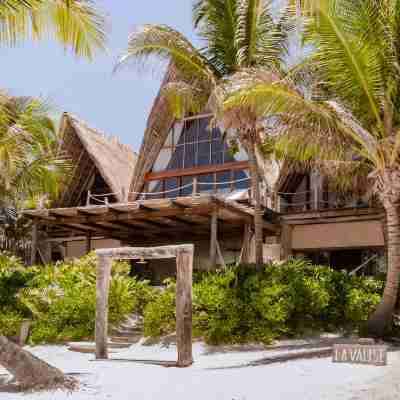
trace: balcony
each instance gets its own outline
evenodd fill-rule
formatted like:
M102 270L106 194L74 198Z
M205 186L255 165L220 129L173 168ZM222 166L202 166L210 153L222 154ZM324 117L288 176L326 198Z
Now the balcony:
M314 189L314 190L291 193L279 193L277 207L279 212L283 214L289 214L300 213L308 211L331 210L354 208L367 208L371 205L370 199L355 195L340 195L340 193L323 191Z

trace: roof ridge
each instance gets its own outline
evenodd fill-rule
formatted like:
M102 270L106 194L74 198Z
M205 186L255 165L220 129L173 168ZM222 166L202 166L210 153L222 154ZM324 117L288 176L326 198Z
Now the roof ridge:
M77 123L83 125L83 129L84 128L88 130L107 141L109 144L118 146L121 149L132 153L136 156L138 155L131 146L131 145L121 142L119 136L115 135L111 135L106 133L105 132L91 126L84 120L73 114L66 112L63 114L68 118L72 119Z

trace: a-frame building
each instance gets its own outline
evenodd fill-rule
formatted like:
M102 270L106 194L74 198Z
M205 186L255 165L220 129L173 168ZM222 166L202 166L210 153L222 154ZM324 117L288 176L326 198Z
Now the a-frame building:
M115 140L108 139L71 115L64 115L62 126L64 137L63 148L69 152L75 166L74 176L54 209L29 211L25 214L38 222L54 241L69 235L70 241L79 241L79 251L70 251L66 256L78 256L93 246L93 237L103 238L106 247L114 243L133 245L156 245L194 243L196 251L195 268L209 268L212 264L228 265L253 260L252 236L253 206L250 190L249 166L246 152L242 149L232 152L228 145L229 135L223 135L218 127L211 127L209 114L191 116L180 121L174 119L160 90L150 114L138 156ZM264 211L264 259L281 259L293 255L306 255L317 261L331 262L335 266L356 266L375 255L375 260L382 258L384 250L384 214L380 206L368 198L360 199L357 193L344 200L336 193L331 193L323 177L318 174L292 172L289 166L266 160L258 154L257 161L260 174ZM175 80L174 71L170 67L162 84ZM156 270L168 273L171 266L158 262Z

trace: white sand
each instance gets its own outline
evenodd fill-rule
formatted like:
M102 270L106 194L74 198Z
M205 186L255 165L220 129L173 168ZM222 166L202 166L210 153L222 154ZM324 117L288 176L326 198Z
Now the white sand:
M256 351L207 354L204 345L195 342L194 347L195 365L185 369L172 368L128 362L93 362L94 355L74 353L61 346L43 346L30 349L33 353L68 373L83 373L78 379L83 383L81 390L71 395L63 392L29 394L31 395L0 393L0 400L68 400L89 400L93 399L106 400L340 400L389 400L400 399L398 372L400 365L400 353L394 352L389 354L389 366L381 367L334 364L329 358L308 360L291 361L284 363L253 367L245 366L246 363L276 354L278 351ZM112 358L164 360L175 360L176 348L172 345L168 350L159 346L144 347L139 344L113 354ZM0 374L6 372L0 369Z

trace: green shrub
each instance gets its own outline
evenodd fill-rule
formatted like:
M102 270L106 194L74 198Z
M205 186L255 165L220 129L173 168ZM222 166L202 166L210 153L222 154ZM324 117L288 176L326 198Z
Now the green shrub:
M175 293L176 287L175 282L169 279L163 282L166 284L165 289L161 289L158 294L154 294L148 303L144 306L144 336L158 337L164 334L169 333L174 331L176 325L175 320L176 316L175 309Z
M19 301L17 295L19 290L25 286L34 275L33 271L28 270L22 266L21 262L18 258L5 253L0 252L0 310L4 307L15 309L22 313L26 313L27 311Z
M18 312L12 309L8 308L0 308L0 334L8 337L17 336L19 333L20 326L23 319L23 316Z
M346 329L351 330L357 329L365 320L380 300L384 283L374 279L354 276L322 266L315 266L304 260L293 259L281 265L266 265L261 271L257 271L251 266L243 266L212 272L195 274L193 289L193 335L204 338L209 344L240 343L251 341L269 343L277 337L298 335L309 331ZM95 324L96 292L96 259L93 253L80 259L41 267L24 268L17 258L0 253L0 333L9 336L17 334L21 320L29 316L33 319L30 339L32 343L55 342L80 339L93 336ZM175 331L175 282L170 279L163 290L152 289L148 282L129 277L130 265L124 262L114 262L112 269L109 302L109 320L111 325L116 325L132 311L143 314L145 335L156 337Z
M29 283L27 288L21 290L19 296L20 300L31 312L33 316L33 321L30 339L32 343L55 342L81 339L93 336L95 325L96 295L96 258L92 253L80 259L36 269L36 273ZM140 282L128 276L130 268L126 262L114 262L112 268L112 275L110 283L109 302L109 321L111 325L116 325L120 322L130 313L134 311L140 312L151 290L147 282Z
M202 279L198 282L194 284L193 293L193 301L194 311L193 320L194 334L197 336L203 336L208 343L224 343L240 341L240 323L241 319L240 314L243 305L236 293L235 284L235 274L233 270L228 270L223 272L204 274Z
M193 323L194 335L203 337L209 344L238 343L252 341L269 343L277 337L298 335L308 331L345 329L352 330L360 326L380 300L383 286L382 282L367 278L351 276L346 271L338 271L322 266L315 266L304 260L293 259L282 265L268 265L260 272L249 266L245 266L209 273L196 274L193 287ZM166 289L151 299L144 311L145 331L146 336L158 336L175 330L175 285L170 281Z

